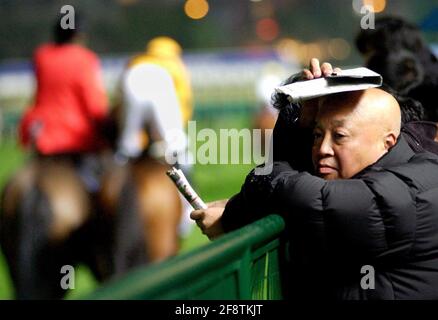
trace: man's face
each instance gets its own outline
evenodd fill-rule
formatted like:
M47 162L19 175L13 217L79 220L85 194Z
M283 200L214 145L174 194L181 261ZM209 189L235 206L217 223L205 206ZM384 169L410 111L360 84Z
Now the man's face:
M315 170L317 175L327 180L340 179L346 179L350 178L368 166L376 162L386 151L381 129L372 118L365 116L356 110L354 110L354 103L347 103L347 105L335 106L322 103L316 119L316 125L314 131L314 142L312 152L312 157Z

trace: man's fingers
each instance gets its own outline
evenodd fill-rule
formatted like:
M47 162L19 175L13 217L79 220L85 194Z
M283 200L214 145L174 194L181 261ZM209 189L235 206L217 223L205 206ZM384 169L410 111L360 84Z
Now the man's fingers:
M310 61L309 65L309 69L304 69L302 73L303 74L303 78L309 80L323 76L328 76L332 74L333 73L337 73L341 72L341 68L333 68L331 64L327 62L325 62L320 65L320 61L316 58L312 58Z
M205 214L203 210L195 210L190 213L190 218L193 220L198 220L204 217L204 213Z
M310 80L314 79L314 77L311 71L307 69L304 69L302 73L302 78L306 80Z
M333 70L332 65L330 63L324 62L321 66L321 70L323 75L326 76L330 76L328 75L332 74Z
M314 77L317 78L321 77L321 72L319 60L316 58L312 58L310 61L310 69Z
M224 210L224 207L213 207L205 209L195 210L190 213L190 218L194 220L199 228L201 229L202 233L210 238L210 239L218 234L224 233L220 221L222 214Z
M197 225L201 230L203 234L207 228L206 223L205 225L205 220L203 216L201 216L197 218L192 218L196 223Z

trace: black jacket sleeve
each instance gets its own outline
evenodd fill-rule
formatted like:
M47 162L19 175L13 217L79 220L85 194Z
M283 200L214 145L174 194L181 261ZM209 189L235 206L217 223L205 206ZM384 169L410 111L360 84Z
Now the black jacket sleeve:
M313 137L311 129L304 129L299 127L297 121L297 111L289 105L281 109L273 133L273 160L277 162L286 162L295 169L302 171L307 171L312 172L311 150ZM241 191L229 199L222 219L222 223L226 231L230 231L238 228L260 217L262 214L256 215L255 213L260 212L260 208L266 208L267 212L273 212L273 208L268 206L263 196L267 194L263 188L271 188L270 184L273 175L257 176L253 170L247 177ZM276 163L273 170L277 173L284 164ZM263 203L255 203L251 200L247 199L249 197L257 198ZM249 194L245 191L250 184L254 184L252 190ZM254 193L261 193L261 197L254 196Z
M267 175L257 175L254 168L247 176L244 183L241 188L240 192L232 197L227 203L221 219L222 226L226 232L232 231L256 220L257 220L265 215L276 212L276 204L272 199L275 186L277 180L276 177L281 177L280 173L284 170L290 169L290 165L286 162L274 162L271 173Z

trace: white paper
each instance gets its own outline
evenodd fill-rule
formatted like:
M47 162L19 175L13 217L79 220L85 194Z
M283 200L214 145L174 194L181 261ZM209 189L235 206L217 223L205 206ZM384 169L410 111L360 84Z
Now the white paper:
M370 88L382 86L382 77L377 73L365 67L343 70L340 72L326 77L310 80L301 81L275 88L275 91L286 94L291 102L296 102L303 101L334 93L362 90Z
M172 167L172 169L167 171L166 173L171 179L175 184L181 193L195 210L203 209L207 209L207 206L194 190L186 178L183 172L179 169Z

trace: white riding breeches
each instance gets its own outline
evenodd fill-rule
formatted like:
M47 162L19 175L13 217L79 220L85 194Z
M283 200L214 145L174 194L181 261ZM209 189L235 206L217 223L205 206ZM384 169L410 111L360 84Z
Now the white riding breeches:
M164 158L171 165L175 164L177 157L182 155L187 147L187 139L184 128L181 111L172 78L164 68L153 64L140 64L127 70L122 79L123 104L121 130L121 134L118 144L118 153L129 158L137 158L143 150L143 146L140 133L146 128L151 142L150 151L157 158Z

